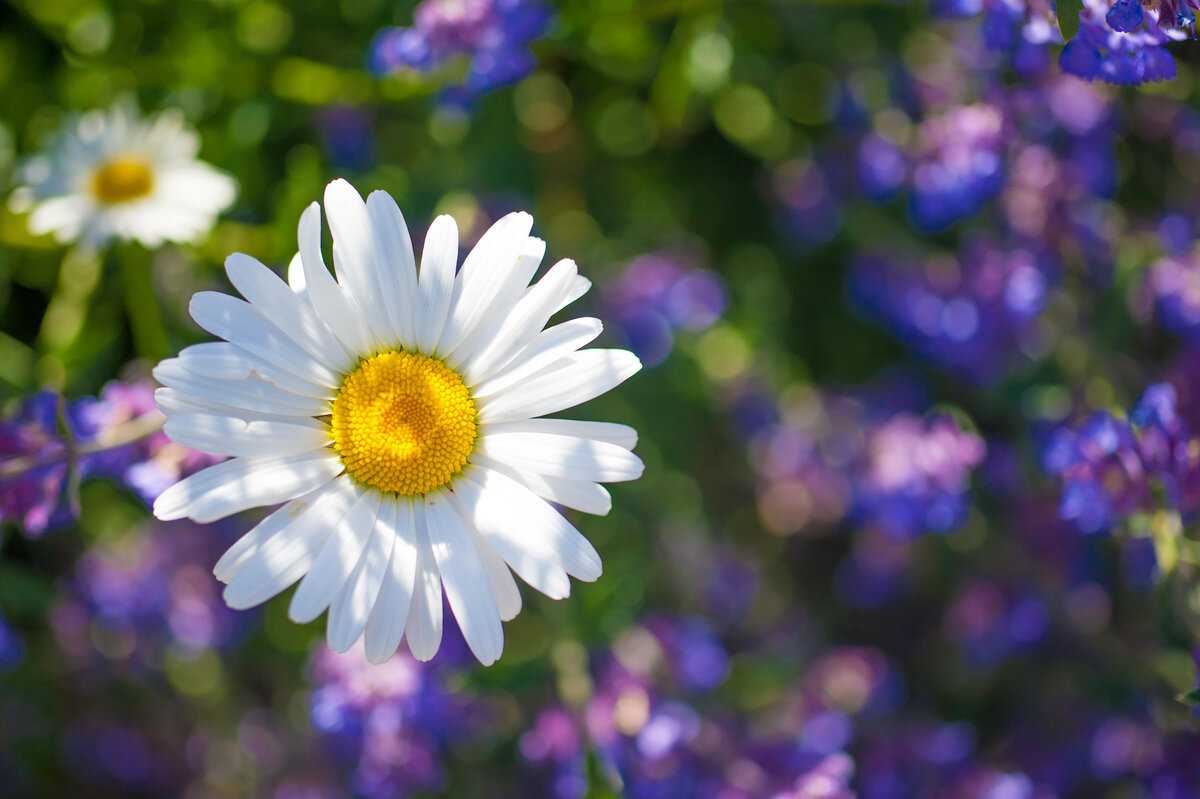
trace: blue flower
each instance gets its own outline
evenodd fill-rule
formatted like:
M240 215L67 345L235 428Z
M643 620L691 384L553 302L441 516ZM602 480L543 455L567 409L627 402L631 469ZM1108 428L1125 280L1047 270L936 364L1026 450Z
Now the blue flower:
M1174 14L1158 9L1145 10L1137 0L1119 0L1110 6L1108 0L1086 0L1080 14L1080 29L1061 51L1059 64L1063 71L1088 80L1098 80L1121 85L1139 85L1143 83L1174 79L1176 72L1174 59L1165 47L1168 42L1182 40L1188 36L1176 26L1176 18L1188 19L1182 10Z
M537 0L424 0L414 10L414 25L409 28L391 28L381 31L372 45L370 58L373 69L384 75L404 68L431 73L459 57L467 59L467 71L460 83L447 89L441 97L449 105L466 106L491 91L516 82L536 68L536 61L528 49L530 43L545 32L551 20L550 8Z

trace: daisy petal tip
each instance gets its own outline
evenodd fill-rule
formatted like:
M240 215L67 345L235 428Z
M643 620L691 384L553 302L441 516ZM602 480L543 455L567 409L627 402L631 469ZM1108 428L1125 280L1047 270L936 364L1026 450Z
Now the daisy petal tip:
M155 501L152 507L152 513L159 521L173 521L185 518L188 514L188 503L184 500L177 498L171 489L166 489Z
M327 632L327 644L330 650L338 654L344 654L350 650L358 639L357 638L347 641L345 637L335 637Z
M324 199L327 210L331 204L345 203L363 204L362 196L350 182L343 178L338 178L327 184L324 194Z
M288 619L297 624L307 624L315 620L324 611L326 607L315 606L314 602L310 599L311 591L304 591L306 583L302 582L300 587L294 595L288 609Z
M451 214L441 214L434 219L429 228L427 236L436 230L441 234L447 237L453 236L457 241L458 233L458 228L457 221Z
M395 653L395 650L388 651L386 648L381 648L377 645L374 646L367 644L364 649L364 653L368 661L376 665L381 665L390 660Z
M571 575L582 582L592 583L596 581L602 576L603 568L600 561L596 560L594 564L590 564L586 567L577 569Z
M248 597L242 596L243 592L235 591L232 585L227 585L222 594L223 600L229 609L240 611L247 610L254 607L259 603L253 601L249 601Z

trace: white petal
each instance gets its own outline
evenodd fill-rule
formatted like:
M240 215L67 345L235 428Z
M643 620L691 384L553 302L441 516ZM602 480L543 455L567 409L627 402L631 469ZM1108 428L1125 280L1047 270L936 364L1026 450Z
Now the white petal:
M518 469L508 464L491 459L475 452L472 456L472 462L483 468L501 472L523 484L540 497L550 502L586 513L602 516L606 515L611 511L612 503L611 496L605 488L597 483L548 477L537 473Z
M190 314L201 327L246 351L286 371L320 385L338 385L338 377L282 332L248 303L234 297L216 292L197 292L189 304Z
M526 420L486 425L479 430L480 437L493 433L512 433L517 432L546 433L607 442L628 450L635 449L638 439L637 431L631 426L616 423L559 419L530 419Z
M413 597L418 557L416 529L412 501L407 498L398 499L386 498L377 523L390 525L394 538L392 553L380 592L366 626L364 641L365 654L371 662L382 663L391 657L400 645Z
M467 385L474 385L508 363L521 350L528 346L545 326L577 276L577 269L573 261L563 260L554 265L540 281L531 288L517 303L490 342L474 353L461 369Z
M342 477L327 485L307 509L303 509L285 529L258 545L232 575L224 593L224 599L231 608L244 609L261 604L282 591L308 573L336 527L347 515L359 496L349 477Z
M276 456L297 454L326 447L332 441L328 426L314 420L307 424L259 421L249 422L226 416L194 414L172 416L163 426L167 436L181 445L204 452L230 456Z
M547 433L492 433L479 439L478 452L519 469L562 479L607 483L635 480L643 474L644 466L640 458L625 449L609 443Z
M380 524L377 518L372 533L355 569L331 605L327 628L327 639L330 649L338 653L346 652L362 634L371 612L378 599L385 574L388 569L395 538L392 524ZM381 503L380 514L384 510Z
M289 263L287 275L287 280L289 287L300 299L311 307L313 307L307 291L307 283L304 272L303 259L298 251L292 258Z
M375 343L381 346L388 345L392 341L391 322L382 298L383 288L377 279L372 230L365 203L355 188L343 178L329 182L324 193L325 209L333 241L335 269L338 280L347 290L374 336Z
M302 213L298 228L298 239L308 299L325 325L339 338L349 352L359 354L369 352L372 347L371 337L356 308L344 289L334 279L325 264L321 250L321 212L319 204L314 202Z
M577 276L574 281L570 289L556 310L561 310L586 294L590 289L592 285L591 281L582 276Z
M178 354L178 364L186 371L201 377L240 381L250 378L271 384L285 391L302 396L330 400L336 395L336 386L317 384L281 369L226 341L204 343L186 347Z
M441 492L435 491L425 496L424 503L427 528L433 554L441 575L447 599L470 649L484 666L490 665L500 656L503 646L503 632L499 613L484 566L460 517L447 497Z
M291 501L271 513L235 542L221 557L214 566L214 576L223 583L228 583L247 562L265 543L284 530L301 514L312 506L314 501L335 487L337 481L332 481L321 488L303 497Z
M201 523L207 523L249 508L276 504L296 498L319 488L342 472L343 467L336 455L328 450L281 457L235 458L210 467L175 484L162 493L154 503L154 513L161 520L167 521L187 517Z
M480 420L485 423L498 423L540 416L572 407L607 392L641 369L640 361L632 353L622 350L593 349L573 354L563 359L558 367L544 372L489 399L480 412Z
M563 555L558 548L559 539L567 537L555 534L557 523L547 520L546 512L562 519L550 506L510 478L497 472L481 468L470 470L470 474L457 481L453 494L479 534L500 557L530 586L554 599L562 599L570 594L570 585ZM580 546L567 541L572 551L567 554L573 566L587 565L581 572L599 574L599 559L591 549L591 556L581 558L574 550ZM521 514L532 507L534 523L530 524Z
M493 344L505 323L510 319L545 254L546 244L541 238L526 237L522 251L511 271L499 291L485 307L475 327L455 350L444 357L446 364L455 370L462 371L462 365L482 349Z
M321 415L329 412L329 403L321 398L299 396L256 378L229 380L199 376L188 372L178 357L161 361L152 371L153 376L163 385L183 392L195 399L236 406L263 413L309 416Z
M463 343L492 306L503 304L506 313L525 284L514 287L511 277L532 226L532 216L522 212L515 212L505 216L490 227L467 256L455 281L453 298L444 329L438 343L437 351L442 354L451 354Z
M228 404L195 397L171 388L160 388L155 390L155 401L160 411L169 417L180 414L204 414L227 415L249 421L259 420L272 421L297 422L312 418L308 414L283 412L275 413L259 412L231 404L238 401L227 397Z
M420 661L428 661L435 655L440 645L442 633L442 582L431 548L426 525L423 502L413 502L414 518L417 535L417 561L413 599L406 622L406 633L409 649L414 658Z
M504 369L488 378L473 389L473 395L480 398L494 395L535 375L542 370L549 368L594 340L602 330L602 324L596 318L580 318L567 321L541 332L528 347L515 356Z
M334 373L344 372L354 359L307 303L270 269L252 257L235 252L226 259L226 271L232 284L259 312L308 353Z
M487 576L489 585L502 621L510 621L520 613L522 606L522 601L519 589L508 566L482 538L469 522L465 522L465 527L470 535L472 543L478 553ZM455 503L461 514L461 504Z
M366 205L370 220L376 269L381 292L381 299L386 308L394 340L410 351L416 347L416 330L417 276L413 248L409 232L402 213L391 196L384 191L375 191L368 197Z
M458 227L453 217L442 215L434 220L427 233L420 268L416 322L417 346L420 353L433 354L443 331L453 294L458 250Z
M335 526L333 532L317 556L311 569L301 582L292 598L288 612L289 618L298 623L306 623L318 617L332 602L353 572L374 529L381 497L377 490L360 490L358 499L350 510Z

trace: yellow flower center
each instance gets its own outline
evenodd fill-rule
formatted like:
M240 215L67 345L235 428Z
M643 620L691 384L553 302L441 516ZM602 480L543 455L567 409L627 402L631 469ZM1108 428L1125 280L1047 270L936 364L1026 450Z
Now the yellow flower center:
M420 495L447 484L467 462L477 439L475 405L461 377L438 360L404 351L387 351L365 360L344 381L333 403L331 427L334 445L352 479L399 495Z
M94 195L101 203L110 205L123 203L149 195L153 187L153 177L146 161L134 156L121 156L106 162L95 171L92 178L92 190Z

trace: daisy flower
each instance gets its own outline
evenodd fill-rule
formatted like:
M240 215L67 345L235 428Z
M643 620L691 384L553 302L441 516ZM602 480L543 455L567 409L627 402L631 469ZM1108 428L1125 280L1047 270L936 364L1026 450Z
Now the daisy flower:
M17 174L21 185L10 198L10 207L17 213L29 212L28 228L35 235L52 233L60 243L78 242L97 248L113 240L137 240L150 249L167 241L192 243L211 230L218 215L234 202L238 185L232 177L196 159L200 137L186 126L182 113L175 108L143 120L131 102L118 102L106 111L94 110L70 119L53 139L47 152L26 162Z
M389 659L405 636L414 656L427 661L441 645L443 592L473 653L486 666L501 656L502 621L516 617L522 600L510 570L531 586L556 600L570 595L569 575L588 582L599 578L602 563L591 543L549 503L602 515L612 504L602 483L636 479L642 472L634 429L620 424L541 418L604 394L641 369L639 360L627 350L582 349L602 331L599 319L580 318L545 327L552 316L590 288L571 260L559 261L530 287L545 250L527 213L508 214L485 233L458 270L458 230L451 216L439 216L429 228L418 273L405 220L391 196L377 190L365 202L349 183L337 179L324 192L337 279L323 263L321 206L314 202L299 219L299 253L291 262L286 283L254 258L235 253L225 262L229 279L246 300L211 291L195 294L189 310L200 326L225 340L187 348L155 369L166 434L182 445L231 458L165 490L153 507L159 519L209 522L253 507L285 503L237 542L215 565L228 605L243 609L262 603L299 580L288 613L297 624L312 621L328 609L327 637L331 650L345 652L362 636L366 654L375 663Z

